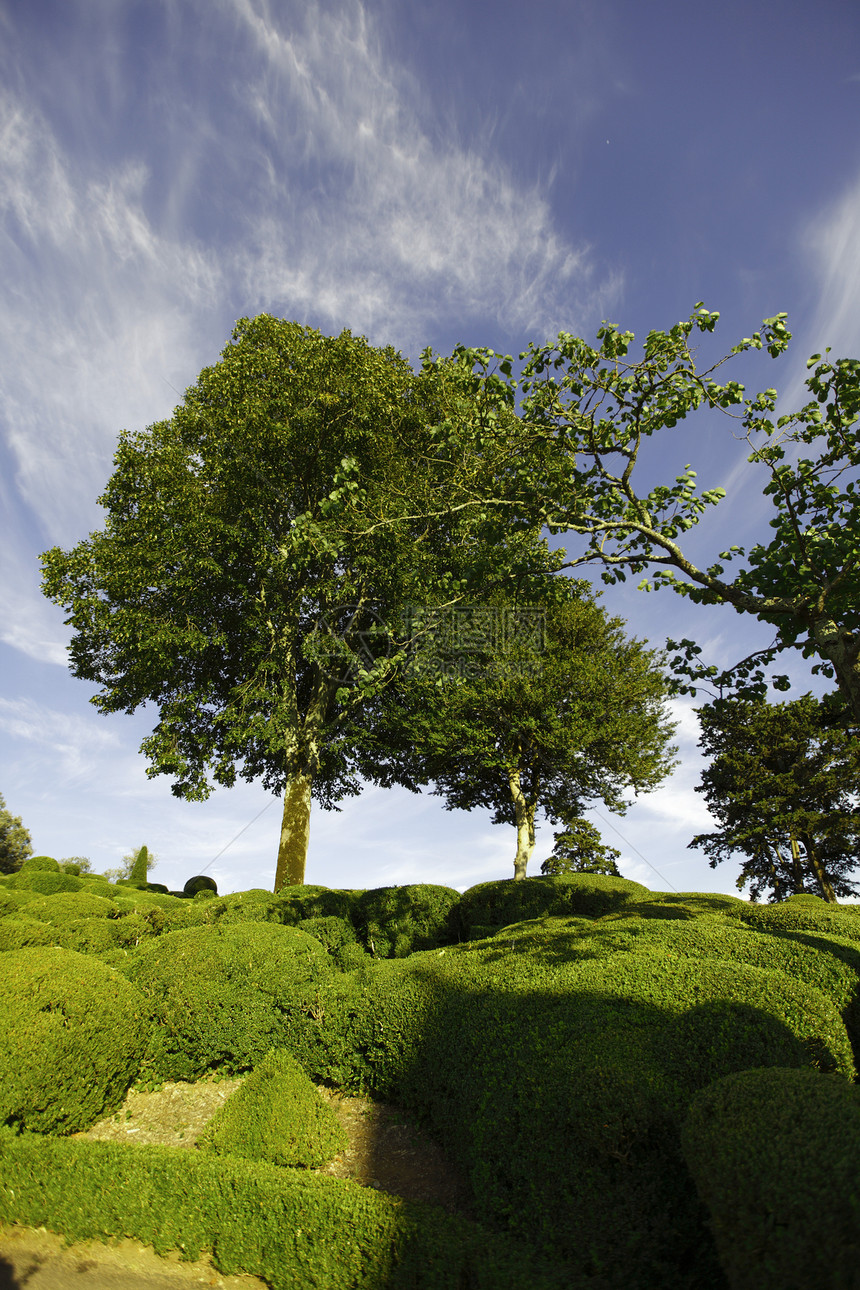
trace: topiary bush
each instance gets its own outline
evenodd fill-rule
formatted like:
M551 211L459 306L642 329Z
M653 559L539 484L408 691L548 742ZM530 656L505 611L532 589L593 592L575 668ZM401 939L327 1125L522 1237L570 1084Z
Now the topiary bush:
M479 884L466 891L460 898L455 914L461 938L471 939L473 928L480 928L484 935L489 927L499 928L532 918L569 915L598 918L638 899L650 898L647 888L630 880L602 875L573 874L564 876L501 880Z
M286 1049L271 1050L242 1085L216 1113L198 1143L201 1148L280 1166L316 1168L330 1160L347 1146L348 1138L335 1113L323 1099L301 1066Z
M27 889L17 889L6 886L0 886L0 919L6 916L16 917L23 906L39 898L39 894Z
M29 902L26 908L27 915L60 926L67 924L72 921L87 918L114 918L118 916L119 910L113 901L91 892L79 891L40 897Z
M33 856L25 860L19 872L25 872L29 873L38 872L51 872L60 873L60 866L58 861L48 856Z
M460 901L460 895L455 889L431 884L416 884L397 887L385 887L366 891L356 898L353 916L363 944L374 956L382 958L403 958L413 952L427 950L450 944L458 939L458 929L454 911Z
M84 1129L118 1106L137 1073L151 1027L144 998L127 980L100 962L68 950L53 947L12 950L4 954L0 988L0 1122L43 1133L65 1134Z
M208 923L265 922L284 923L284 906L271 892L260 889L252 889L245 892L231 893L213 900L208 904L204 917ZM287 923L294 925L290 918Z
M185 884L183 890L183 894L187 897L194 897L198 895L213 896L217 896L217 885L215 881L207 875L198 875L189 879Z
M78 892L84 888L84 879L53 870L39 869L27 869L26 865L8 880L8 885L16 889L26 889L42 895L51 895L62 892Z
M479 1221L506 1228L546 1257L563 1258L599 1284L653 1290L720 1285L720 1272L703 1224L705 1215L680 1156L679 1128L693 1093L714 1079L749 1065L818 1066L854 1077L852 1050L838 1011L820 992L773 971L712 959L699 960L620 953L575 962L553 944L496 938L479 945L470 942L401 960L377 961L363 971L320 988L320 1024L293 1031L291 1049L308 1072L400 1102L423 1119L471 1181ZM595 1222L595 1214L611 1215L611 1221Z
M860 1225L860 1089L836 1075L824 1076L811 1069L747 1069L718 1080L694 1095L681 1131L682 1152L699 1194L707 1206L716 1247L731 1290L806 1290L812 1286L831 1290L855 1290L858 1284L858 1236Z
M354 912L356 901L363 893L358 891L335 889L312 885L283 886L278 892L276 898L281 921L286 925L293 925L302 920L308 918L335 916L355 924Z
M823 901L819 904L814 899L808 900L793 899L770 905L744 905L737 909L727 909L726 913L758 931L779 933L789 931L820 932L853 940L860 942L860 918L847 907L829 904Z
M51 925L37 919L31 919L22 914L17 916L0 919L0 951L11 951L33 946L42 946L56 943L56 931Z
M285 1038L291 1018L313 999L315 986L337 971L319 941L299 930L267 923L247 923L199 927L165 933L141 945L122 970L150 1002L158 1022L147 1063L155 1077L165 1080L194 1080L216 1065L237 1073L254 1067L271 1047L289 1046Z
M294 927L314 937L332 955L347 945L356 943L356 933L351 923L334 915L300 920Z

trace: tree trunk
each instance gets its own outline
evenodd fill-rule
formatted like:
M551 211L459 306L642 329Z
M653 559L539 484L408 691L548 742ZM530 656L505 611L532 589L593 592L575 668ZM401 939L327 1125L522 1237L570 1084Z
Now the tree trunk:
M514 879L519 880L526 878L527 867L535 846L535 835L534 820L536 804L527 802L520 783L520 769L509 769L508 775L510 790L514 802L517 831L517 850L514 862Z
M285 787L282 821L274 889L276 894L283 886L304 884L310 829L312 783L319 766L319 737L336 683L329 682L318 668L314 686L306 714L300 724L296 712L297 730L290 749L288 764L294 767ZM294 691L291 697L293 711L297 710Z
M810 835L805 833L800 835L805 847L810 865L821 887L826 902L834 904L838 903L824 866L818 856Z
M810 634L818 647L818 652L832 663L838 687L847 701L855 721L860 722L860 659L856 642L856 634L841 628L830 618L812 619L810 614L809 628Z
M800 854L797 839L792 829L790 836L790 841L792 868L794 883L794 894L801 894L804 890L804 882L800 859Z
M285 789L283 813L274 889L275 894L284 886L304 884L305 870L310 828L312 774L296 774L288 782Z

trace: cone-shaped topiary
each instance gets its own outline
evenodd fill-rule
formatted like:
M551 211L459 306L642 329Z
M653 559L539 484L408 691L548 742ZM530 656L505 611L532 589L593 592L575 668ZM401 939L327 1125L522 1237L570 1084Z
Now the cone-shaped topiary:
M333 1110L323 1099L297 1060L286 1049L276 1049L269 1052L244 1083L216 1113L198 1145L221 1154L232 1154L281 1166L315 1168L325 1163L346 1147L348 1138Z
M149 857L146 845L140 847L136 855L129 874L129 881L133 883L146 883L149 866Z

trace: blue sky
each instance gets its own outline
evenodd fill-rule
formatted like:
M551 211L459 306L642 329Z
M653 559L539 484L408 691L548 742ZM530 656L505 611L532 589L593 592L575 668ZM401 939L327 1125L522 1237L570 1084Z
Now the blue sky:
M193 805L173 798L167 778L148 780L138 747L153 725L147 714L103 717L87 702L94 689L68 672L63 612L40 595L38 554L54 543L69 548L103 523L96 500L109 476L118 434L166 418L201 368L217 359L237 318L267 312L335 333L347 327L416 360L425 345L446 353L459 341L513 353L566 329L591 339L605 317L637 333L673 324L702 300L722 318L701 354L724 353L768 315L787 310L795 341L783 358L745 357L734 374L757 389L778 385L784 411L801 403L806 356L830 344L835 355L860 355L860 12L852 0L701 5L663 0L576 0L293 3L285 0L0 0L0 514L0 791L31 831L37 853L88 856L100 871L143 842L161 858L153 877L175 888L196 872L211 872L222 891L272 885L281 807L258 785L240 784ZM438 797L371 788L336 812L313 811L307 881L358 888L429 880L460 888L511 874L516 835L483 812L446 812ZM655 889L734 891L739 864L711 869L689 839L712 826L695 787L701 765L693 700L674 701L681 764L664 786L614 818L599 804L591 817L621 854L621 872ZM690 461L703 487L725 486L730 494L686 543L694 559L767 535L768 502L725 417L705 413L668 434L648 468L669 481ZM666 590L648 596L630 584L606 590L602 603L639 638L695 637L709 661L726 666L770 635L729 608L693 607ZM796 695L817 686L800 658L791 670ZM552 828L540 828L532 873L552 848Z

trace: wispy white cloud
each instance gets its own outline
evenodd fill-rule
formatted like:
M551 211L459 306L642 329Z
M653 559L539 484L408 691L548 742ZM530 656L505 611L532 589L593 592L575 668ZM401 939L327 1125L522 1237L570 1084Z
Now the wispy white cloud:
M62 658L61 644L42 640L32 583L21 586L20 570L34 568L34 552L56 542L67 547L102 522L95 500L107 479L118 432L168 416L180 393L223 345L236 313L273 312L358 331L416 353L438 328L491 319L506 329L551 330L614 298L620 281L597 272L587 247L573 245L559 232L544 193L520 183L504 161L463 148L440 124L423 122L413 81L384 56L374 22L362 4L270 8L250 0L225 0L205 15L225 36L232 24L231 55L217 83L200 62L206 50L180 43L166 49L157 88L145 99L150 133L91 141L92 127L107 128L87 95L97 81L115 113L122 111L123 68L129 59L118 15L106 5L92 27L92 50L77 45L77 56L98 58L98 77L73 77L57 62L63 93L40 95L37 78L10 74L0 101L0 271L7 297L1 324L0 423L17 497L30 517L0 556L5 639L37 657ZM68 131L56 115L61 100L75 129ZM197 86L189 102L185 82Z
M532 186L520 185L511 169L495 155L481 155L423 124L409 76L386 61L367 10L360 4L338 7L306 6L301 24L274 19L269 6L250 0L232 0L233 11L256 42L262 64L251 98L264 137L268 179L267 208L252 221L253 239L243 261L250 292L342 319L367 332L411 338L421 325L488 316L505 328L538 332L577 325L585 312L608 306L619 295L620 277L598 274L588 246L573 246L558 231L546 196ZM304 167L313 187L296 196L295 168Z
M97 769L104 773L121 744L117 730L66 714L30 699L0 699L0 728L9 740L19 741L23 756L37 758L41 771L42 782L50 786L53 793L59 787L83 781Z
M807 376L806 361L811 352L823 352L827 346L831 346L831 357L857 357L860 352L860 198L860 175L838 199L829 204L801 231L800 244L807 261L812 285L818 298L810 325L793 342L795 366L791 382L787 383L780 412L794 411L811 397L803 385Z
M139 164L125 164L97 181L76 176L72 159L64 154L48 122L33 108L6 95L0 102L0 169L7 234L0 255L8 302L0 322L0 342L6 355L0 390L0 413L15 462L19 495L32 508L50 539L66 536L72 523L80 523L82 500L89 506L107 475L117 434L122 425L151 421L155 410L166 411L177 399L165 381L182 380L199 353L194 324L213 301L220 275L213 256L195 246L173 243L159 235L144 214L142 200L148 174Z

